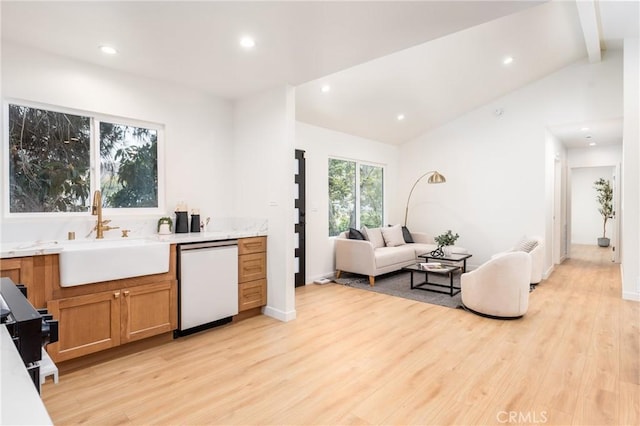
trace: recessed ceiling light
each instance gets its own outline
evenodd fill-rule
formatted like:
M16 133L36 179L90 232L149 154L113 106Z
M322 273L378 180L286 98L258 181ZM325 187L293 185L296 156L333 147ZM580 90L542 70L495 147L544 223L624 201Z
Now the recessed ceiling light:
M243 48L248 49L250 49L254 47L255 45L255 41L252 37L248 36L245 36L240 39L240 44Z
M398 114L397 116L397 120L400 121L404 120L405 119L405 115L403 114Z
M596 146L596 142L591 142L590 141L589 146Z
M580 130L584 132L588 131L591 129L588 127L582 127Z
M593 137L590 135L586 135L585 137L586 139L590 139Z
M110 55L114 55L118 53L118 52L114 47L106 45L101 45L100 48L101 51L106 54Z
M324 85L321 87L321 91L324 93L326 93L330 91L331 90L331 86L329 85Z
M514 59L510 56L508 56L503 59L503 63L504 65L508 65L512 63Z

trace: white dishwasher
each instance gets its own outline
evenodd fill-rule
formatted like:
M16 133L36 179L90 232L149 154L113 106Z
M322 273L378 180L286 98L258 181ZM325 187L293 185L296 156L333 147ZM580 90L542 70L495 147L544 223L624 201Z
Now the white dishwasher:
M178 283L179 319L178 330L174 333L174 337L182 336L226 323L231 321L233 316L238 314L238 257L237 240L218 241L178 244Z

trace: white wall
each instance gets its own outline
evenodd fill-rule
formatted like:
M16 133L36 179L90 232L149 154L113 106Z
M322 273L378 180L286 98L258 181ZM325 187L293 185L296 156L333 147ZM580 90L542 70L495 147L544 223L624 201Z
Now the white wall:
M398 147L303 123L296 122L296 149L306 150L306 196L307 200L306 229L307 283L319 278L332 276L335 271L334 246L334 238L328 237L328 157L345 158L384 165L384 178L386 205L393 206L403 201L397 199L397 165ZM391 216L385 211L385 220L389 223L400 223L400 216Z
M549 155L545 135L549 124L580 122L598 118L622 116L622 58L620 52L611 51L605 54L602 62L594 64L582 60L496 100L401 146L398 196L405 197L415 178L425 171L437 169L447 177L447 184L425 188L413 197L409 227L434 234L450 229L460 234L459 244L468 248L473 254L472 265L483 263L493 254L511 246L524 234L542 235L548 238L552 230L550 219L553 214L552 196L547 195L555 189L547 178L550 162L554 162L554 154ZM552 246L546 243L545 270L550 271ZM498 117L494 112L500 107L505 112ZM396 204L396 215L400 215L401 206Z
M559 264L566 258L567 252L568 228L566 195L567 191L567 150L559 139L550 132L546 131L546 162L547 166L546 175L547 183L546 202L552 204L552 209L553 213L551 217L547 216L546 230L547 234L546 240L551 250L551 259L547 261L552 265Z
M610 181L613 184L614 167L582 167L578 168L573 168L571 172L571 212L572 210L571 221L572 225L571 232L571 243L578 244L597 245L597 238L603 237L603 219L598 211L599 205L596 199L596 192L594 188L594 182L600 178ZM612 222L610 219L607 224L607 229L606 236L612 238Z
M640 111L640 43L637 38L624 40L624 108L622 170L623 181L621 215L622 213L622 245L621 249L622 261L622 276L623 298L640 301L640 196L639 192L640 184L640 127L639 123Z
M608 146L599 146L583 148L572 148L567 151L567 158L569 168L578 167L590 167L613 166L620 164L622 157L622 145L610 145Z
M96 112L163 124L165 128L166 188L166 215L172 215L177 202L184 199L191 208L200 208L202 217L231 217L235 212L233 204L233 189L228 177L233 175L232 105L228 101L183 87L143 78L67 59L3 41L2 48L2 94L4 99L24 100L92 112ZM1 228L2 242L67 238L67 231L74 231L82 238L92 227L94 220L87 212L87 217L56 219L49 217L38 220L3 220ZM130 227L134 230L132 234L153 232L158 216L141 219L124 216L112 217L113 225ZM104 234L108 237L119 237L119 232ZM2 203L5 201L5 185L2 189Z
M264 217L268 219L268 251L267 274L268 284L267 305L264 310L265 314L284 321L295 319L294 264L294 159L295 117L294 90L289 87L282 87L248 97L236 102L234 109L234 133L235 149L233 162L235 181L231 176L227 177L227 184L233 189L235 196L236 214L240 216Z

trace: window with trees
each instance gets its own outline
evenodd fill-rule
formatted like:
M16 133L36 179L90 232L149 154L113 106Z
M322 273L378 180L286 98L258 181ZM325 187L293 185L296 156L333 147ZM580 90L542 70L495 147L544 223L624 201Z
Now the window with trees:
M357 229L362 226L373 227L380 227L383 223L384 198L383 183L383 167L354 161L335 159L330 158L328 168L329 190L329 236L335 236L352 227Z
M91 202L92 189L101 189L104 208L160 208L158 143L160 127L152 125L139 126L128 123L115 123L98 116L80 115L21 105L8 104L8 175L9 213L53 213L86 212Z

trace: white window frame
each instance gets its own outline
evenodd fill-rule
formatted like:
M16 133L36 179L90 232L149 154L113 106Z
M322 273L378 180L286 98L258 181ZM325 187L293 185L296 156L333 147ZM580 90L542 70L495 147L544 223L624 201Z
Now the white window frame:
M91 215L90 208L93 193L100 188L100 140L99 123L104 122L152 129L157 132L158 203L158 207L140 208L103 208L103 213L115 216L132 215L136 216L165 214L165 176L166 172L165 153L164 125L157 123L70 108L18 99L6 99L3 103L3 128L4 144L2 144L3 167L2 180L3 195L2 199L3 207L3 216L8 219L31 218L40 218L85 217ZM9 140L9 105L15 105L46 110L66 114L70 114L88 117L90 121L91 144L90 149L90 194L86 212L22 212L18 213L10 211Z
M346 161L356 163L356 171L355 175L356 179L355 188L355 204L356 218L355 229L361 229L360 206L360 166L363 165L378 167L382 168L383 175L382 178L382 214L381 223L384 224L387 215L386 196L386 166L385 164L337 156L328 156L327 165L327 196L329 191L328 184L328 180L329 176L328 172L329 160L333 160ZM326 226L327 232L329 232L329 226ZM338 236L328 236L331 238L335 238ZM332 200L328 200L329 204Z

